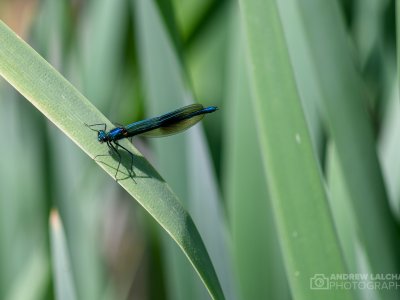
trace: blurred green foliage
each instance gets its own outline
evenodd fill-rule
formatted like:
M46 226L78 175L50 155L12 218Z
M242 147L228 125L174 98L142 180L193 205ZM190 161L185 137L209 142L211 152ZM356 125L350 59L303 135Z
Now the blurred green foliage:
M168 111L192 102L219 106L220 110L186 133L160 140L134 139L134 144L157 169L191 215L205 243L226 299L399 299L399 289L314 290L312 274L400 274L400 266L397 252L399 241L400 183L400 112L396 58L396 2L392 0L310 1L276 0L190 0L4 1L0 3L0 18L27 42L111 120L124 124ZM0 122L3 134L0 150L0 299L209 299L209 294L192 266L176 244L156 222L111 178L5 81L0 80ZM50 212L54 207L60 212L49 221Z

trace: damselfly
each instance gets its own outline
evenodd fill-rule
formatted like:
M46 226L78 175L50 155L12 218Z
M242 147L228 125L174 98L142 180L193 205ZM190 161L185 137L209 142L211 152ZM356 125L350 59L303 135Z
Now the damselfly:
M106 143L111 151L117 155L119 160L115 176L116 179L121 162L121 154L117 151L118 146L128 152L131 156L131 170L133 167L133 154L118 142L118 141L122 139L136 136L157 137L162 137L175 134L183 131L194 125L202 119L204 115L216 111L218 108L214 106L204 107L200 104L193 104L175 110L160 116L138 121L128 125L114 128L107 132L106 124L103 123L99 124L85 125L99 134L97 138L100 143ZM92 128L95 126L103 126L103 129L98 130ZM102 156L103 155L99 155L95 157Z

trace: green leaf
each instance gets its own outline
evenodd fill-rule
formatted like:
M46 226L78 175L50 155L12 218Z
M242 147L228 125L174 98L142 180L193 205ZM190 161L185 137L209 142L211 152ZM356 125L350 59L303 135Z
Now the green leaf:
M314 83L317 81L317 76L312 63L312 59L303 27L303 23L295 4L290 0L284 0L276 2L281 12L281 18L287 43L287 47L290 55L296 82L298 87L298 92L304 108L304 112L311 135L312 141L319 157L323 158L325 154L324 136L321 113L321 91L319 86Z
M160 170L189 211L195 220L221 282L224 293L228 298L232 298L234 286L233 282L230 257L227 245L227 228L217 188L217 183L211 165L211 159L207 149L207 143L201 131L203 121L187 132L164 139L151 139L154 150L154 155ZM187 72L180 60L183 56L167 28L163 24L163 17L157 9L156 1L140 0L135 2L135 9L137 25L137 43L139 47L140 64L143 76L144 89L147 95L147 110L151 116L186 105L194 101L192 92L187 83ZM167 241L164 245L166 252L166 261L169 269L174 270L173 275L168 278L170 297L174 299L204 299L206 292L193 272L181 255ZM220 117L219 112L206 117L205 121ZM207 197L203 194L207 190Z
M77 299L76 294L76 290L74 284L74 279L72 274L72 270L70 262L70 257L68 250L63 224L57 211L53 210L51 213L49 223L50 231L51 249L52 253L53 271L55 286L55 290L56 298L62 300L72 300Z
M251 103L251 96L248 79L245 68L244 50L242 46L244 39L239 26L239 11L235 8L231 33L229 65L228 75L224 105L225 129L224 135L225 149L225 168L226 184L225 189L231 226L233 250L237 273L241 299L290 299L290 293L278 241L268 189L265 183L266 173L263 168L261 150L257 141L257 136L255 116Z
M67 81L30 47L13 33L4 23L0 23L0 39L2 43L0 49L0 74L64 133L92 158L100 154L107 154L107 147L98 143L94 132L88 129L84 124L106 123L109 128L113 125L85 98ZM196 270L214 299L223 299L224 297L216 275L207 252L199 234L189 214L185 211L172 191L150 164L144 158L129 142L125 141L121 144L134 154L134 165L135 177L117 181L121 186L140 203L171 236L183 251ZM118 162L109 156L96 161L107 173L114 177ZM130 167L130 155L124 155L122 160L121 173L127 174Z
M400 139L398 139L398 132L400 132L400 99L397 79L397 75L393 74L392 86L391 89L392 91L389 95L388 104L386 108L385 117L382 123L382 126L379 143L379 152L380 160L385 179L385 183L387 187L388 194L391 204L391 206L397 218L400 219L400 157L398 154L398 149L400 149Z
M398 248L398 226L390 207L376 151L376 147L372 123L366 109L367 101L362 88L361 81L351 50L348 44L348 37L338 4L333 1L305 1L297 10L301 14L313 62L315 68L322 97L321 102L323 106L330 133L336 147L338 158L353 208L358 235L372 273L398 273L399 269ZM398 298L398 291L392 289L392 298ZM318 18L314 15L318 10Z
M83 21L82 28L79 32L81 34L80 39L91 42L81 43L83 56L81 70L84 75L83 79L85 95L88 95L96 105L102 107L111 107L115 96L115 87L119 81L121 69L126 63L124 60L123 45L129 18L127 1L118 1L102 0L100 1L88 2L88 6L84 13L85 15L80 19ZM86 38L90 35L90 39Z
M3 159L1 163L0 174L1 181L0 186L0 217L2 224L0 228L0 299L26 299L28 294L30 299L43 299L46 290L50 282L50 267L47 259L46 241L48 234L46 218L47 205L46 201L45 181L42 175L43 157L43 141L42 136L34 135L26 135L23 139L17 138L8 138L4 147L0 147L0 155ZM41 115L36 111L29 115L25 114L31 109L29 102L21 101L21 96L0 77L0 126L7 129L7 134L14 137L19 136L20 132L28 128L34 132L41 132L43 122L38 122ZM29 151L26 151L26 145L29 145Z
M314 151L301 102L299 98L276 1L250 0L240 0L247 42L248 68L250 76L250 83L253 94L253 103L262 158L270 194L290 286L293 297L297 299L351 299L351 292L346 290L330 290L328 294L323 291L312 289L312 279L317 274L332 274L345 273L345 265L330 214L327 197L321 172Z

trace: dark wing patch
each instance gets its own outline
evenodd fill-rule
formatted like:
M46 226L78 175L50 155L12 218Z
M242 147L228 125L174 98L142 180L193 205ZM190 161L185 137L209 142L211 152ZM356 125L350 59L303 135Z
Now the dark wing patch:
M204 116L204 114L200 114L202 115L197 115L190 118L184 118L175 122L169 118L170 122L166 122L157 128L148 131L143 133L139 134L140 136L149 137L162 137L176 134L186 130L187 129L199 122ZM193 112L198 110L198 107L195 111L194 109Z

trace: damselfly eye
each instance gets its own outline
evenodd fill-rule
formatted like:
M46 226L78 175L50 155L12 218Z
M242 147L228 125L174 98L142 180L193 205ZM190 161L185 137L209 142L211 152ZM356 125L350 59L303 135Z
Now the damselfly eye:
M107 138L106 133L102 130L101 129L98 133L98 141L101 143L105 142Z

